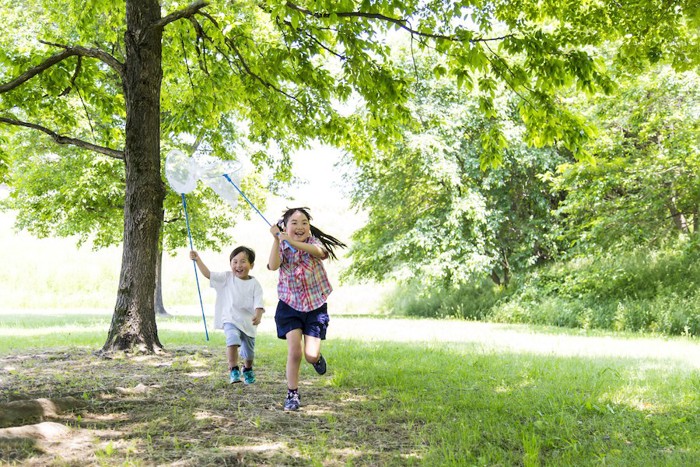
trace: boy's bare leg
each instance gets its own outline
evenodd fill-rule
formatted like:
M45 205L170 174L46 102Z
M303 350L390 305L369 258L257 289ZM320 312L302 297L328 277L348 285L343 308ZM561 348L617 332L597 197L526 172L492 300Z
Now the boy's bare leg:
M232 346L228 346L227 349L227 356L229 367L229 369L231 369L237 366L238 366L238 347L240 346L234 345Z

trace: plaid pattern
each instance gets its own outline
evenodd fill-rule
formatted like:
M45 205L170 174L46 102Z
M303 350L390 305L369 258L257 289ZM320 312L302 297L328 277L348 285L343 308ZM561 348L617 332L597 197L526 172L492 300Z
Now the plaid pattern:
M282 261L280 268L278 288L278 295L279 299L298 311L305 312L315 310L324 304L332 290L329 280L321 259L314 257L308 253L300 250L293 252L284 242L280 245ZM317 238L310 236L306 243L322 246L322 244Z

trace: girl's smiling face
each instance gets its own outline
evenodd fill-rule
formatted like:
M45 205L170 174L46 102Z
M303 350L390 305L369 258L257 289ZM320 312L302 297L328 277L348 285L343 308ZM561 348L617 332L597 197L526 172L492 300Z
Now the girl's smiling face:
M292 240L304 242L310 237L310 223L308 217L300 211L295 211L288 219L285 227L285 231Z

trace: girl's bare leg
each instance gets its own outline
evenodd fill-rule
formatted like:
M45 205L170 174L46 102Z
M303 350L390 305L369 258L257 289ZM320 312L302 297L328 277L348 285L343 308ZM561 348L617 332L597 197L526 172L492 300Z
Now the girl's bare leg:
M286 334L286 338L288 345L288 355L286 369L286 375L288 387L290 389L298 389L299 373L302 354L302 333L301 329L294 329Z
M321 339L317 337L313 337L308 335L304 335L304 355L307 362L312 364L316 363L319 359L321 354L320 350L321 344Z

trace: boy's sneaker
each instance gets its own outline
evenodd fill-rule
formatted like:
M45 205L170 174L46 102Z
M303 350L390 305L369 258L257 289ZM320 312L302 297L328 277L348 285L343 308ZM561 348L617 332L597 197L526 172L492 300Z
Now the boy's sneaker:
M291 393L286 397L284 405L284 411L295 411L299 409L300 405L300 397L298 393Z
M323 356L321 355L320 355L319 359L315 364L314 362L313 366L316 372L320 375L322 375L326 373L327 367L326 362Z
M246 369L244 368L243 372L244 383L247 385L255 383L255 376L252 368Z
M241 373L238 367L234 367L230 372L230 384L239 383L241 380Z

